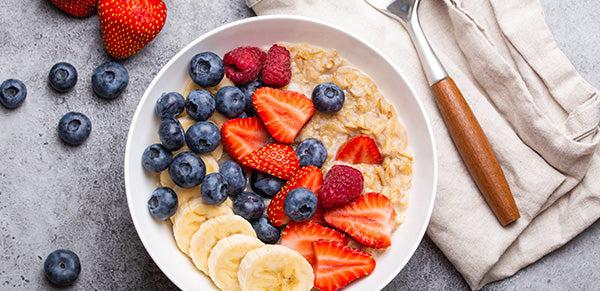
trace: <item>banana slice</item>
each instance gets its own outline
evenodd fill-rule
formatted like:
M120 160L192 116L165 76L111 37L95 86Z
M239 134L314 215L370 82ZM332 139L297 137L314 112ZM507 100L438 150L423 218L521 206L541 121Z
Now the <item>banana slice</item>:
M215 172L219 172L219 165L217 161L219 159L214 157L213 154L219 147L223 148L220 144L215 151L212 152L207 154L201 154L199 155L202 159L206 167L206 174L214 173Z
M169 173L168 174L168 169L163 171L162 171L159 176L159 182L161 186L168 187L172 189L175 189L176 185L172 180Z
M193 199L201 196L201 186L197 186L192 188L187 188L189 189L178 187L180 186L176 186L172 189L176 192L178 199L179 207Z
M255 237L244 234L234 234L218 241L216 245L212 249L208 258L208 266L209 276L213 281L221 290L232 291L241 290L238 279L238 271L239 265L242 259L249 251L264 245L260 240Z
M187 132L188 128L190 127L197 122L197 121L188 115L187 114L183 116L180 116L178 119L183 129Z
M221 216L210 219L203 223L193 235L190 242L189 254L197 268L206 274L208 274L208 258L212 249L220 239L227 237L233 234L245 234L251 236L256 237L256 234L249 222L242 217L237 215L229 215L225 216Z
M175 214L172 219L173 225L173 231L176 242L181 251L187 255L189 253L190 241L193 235L204 222L212 218L224 215L232 215L233 213L231 208L223 204L216 206L207 204L202 201L201 197L197 197L181 205L180 209Z
M241 262L238 271L238 279L240 284L241 290L246 291L270 290L293 291L305 291L310 290L313 286L314 276L312 268L308 261L297 252L284 246L278 245L265 245L248 252Z

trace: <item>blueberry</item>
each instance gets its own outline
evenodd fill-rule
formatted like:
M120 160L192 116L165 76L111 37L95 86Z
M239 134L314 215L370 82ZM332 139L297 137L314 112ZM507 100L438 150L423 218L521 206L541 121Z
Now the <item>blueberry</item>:
M245 110L248 116L256 116L256 113L253 105L252 96L255 90L265 85L259 80L255 80L248 83L237 85L240 90L244 93L246 105Z
M261 171L254 171L250 178L250 184L253 190L258 194L263 197L268 198L273 198L277 192L279 192L286 182L286 180L281 179Z
M156 102L155 111L157 115L161 120L165 118L170 117L176 118L182 113L185 105L185 99L180 93L176 92L170 92L168 93L164 93L158 98Z
M299 144L296 150L296 154L298 158L300 163L300 167L312 165L320 168L326 160L327 156L327 150L321 141L313 138L308 138L310 139L305 140Z
M265 206L264 202L261 197L254 193L250 192L242 192L234 197L233 204L233 209L234 213L243 217L247 220L251 221L258 218L262 216Z
M185 133L181 125L177 119L173 118L166 118L161 121L158 130L158 134L160 139L162 143L165 148L171 151L175 151L179 149L185 145Z
M85 115L81 113L77 112L69 112L60 119L58 126L58 133L60 138L66 143L72 145L78 145L83 143L87 139L90 134L91 130L91 122L89 118Z
M345 100L345 96L343 91L340 87L333 83L328 82L317 85L313 90L312 95L312 100L314 104L316 110L322 113L333 113L337 112L341 109L343 105Z
M312 217L315 214L317 206L317 197L315 193L303 187L299 187L294 189L289 192L285 198L284 203L284 213L292 220L298 222L306 221Z
M95 93L102 98L107 99L113 99L119 96L124 90L128 84L129 79L127 69L119 63L113 61L109 61L100 65L93 71L92 78L92 87Z
M190 126L185 134L185 140L189 148L193 151L197 153L202 154L208 153L214 151L219 145L221 141L221 136L219 128L215 124L211 122L204 121L200 121Z
M227 199L228 195L228 186L227 182L225 178L222 174L216 172L206 175L201 185L201 195L202 199L206 204L213 205L218 205L222 203Z
M234 118L238 116L244 112L246 104L244 93L238 88L233 86L226 86L219 89L215 95L216 106L216 110L223 115L229 118Z
M27 95L27 91L26 87L22 81L15 79L6 79L0 86L0 103L7 108L11 109L19 107L24 101Z
M252 220L251 224L258 238L263 242L267 244L273 244L277 243L280 238L281 232L279 228L269 223L268 219L263 216L253 221Z
M241 166L236 162L232 160L226 160L220 167L219 171L225 178L228 184L229 195L236 195L244 190L246 183L246 179Z
M162 144L152 144L145 149L142 155L142 164L145 169L150 172L160 172L168 168L173 158L171 151L167 150Z
M159 187L152 192L151 196L147 202L149 211L152 217L161 220L165 220L169 218L175 214L177 210L178 206L178 199L177 195L171 188L165 187Z
M52 88L60 92L66 92L75 86L77 82L78 76L77 72L74 66L68 63L64 62L60 62L53 65L49 73L49 82Z
M169 167L169 175L175 184L183 188L192 188L201 184L206 174L206 167L202 159L195 153L187 151L178 154L174 157Z
M77 278L81 270L80 262L78 256L72 251L64 249L58 249L49 254L45 260L44 265L44 272L49 281L58 286L67 286L73 284Z
M225 71L223 62L219 56L211 52L203 52L198 54L197 54L191 59L189 69L189 74L194 83L202 87L211 87L215 86L220 83L224 76Z
M198 121L206 121L214 114L215 110L215 100L208 90L201 89L190 91L187 97L185 105L186 110L189 116Z

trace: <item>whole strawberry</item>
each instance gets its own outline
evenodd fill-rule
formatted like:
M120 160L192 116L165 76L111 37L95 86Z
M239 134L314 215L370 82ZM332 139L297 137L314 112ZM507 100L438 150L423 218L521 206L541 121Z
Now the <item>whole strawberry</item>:
M56 6L65 12L73 16L80 17L87 17L91 15L97 10L98 0L51 0Z
M145 46L156 37L161 30L166 20L166 6L162 0L100 0L98 4L98 13L104 44L109 54L118 59L126 58L136 54Z
M344 205L357 197L362 193L364 185L364 177L360 171L352 167L344 165L335 165L326 173L322 187L318 191L318 198L324 208L330 208Z

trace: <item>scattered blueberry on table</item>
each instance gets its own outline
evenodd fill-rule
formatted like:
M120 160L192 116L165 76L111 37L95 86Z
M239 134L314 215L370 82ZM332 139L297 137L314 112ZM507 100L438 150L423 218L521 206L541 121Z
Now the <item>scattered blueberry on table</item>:
M63 93L68 91L76 85L78 78L78 74L76 68L72 64L65 62L59 62L52 66L48 77L50 86L57 91Z
M27 95L27 90L25 84L19 80L15 79L6 79L0 86L0 103L7 108L12 109L19 107L24 101Z
M58 127L58 133L60 138L66 143L70 145L79 145L83 143L89 136L91 132L92 125L90 119L85 115L81 113L77 112L68 112L59 120Z
M73 251L62 249L58 249L49 254L45 260L44 265L44 273L49 281L58 286L67 286L74 283L81 271L81 266L79 258Z
M128 85L129 77L128 72L124 66L114 61L109 61L100 65L93 71L92 78L92 87L95 93L102 98L107 99L114 99L120 95Z

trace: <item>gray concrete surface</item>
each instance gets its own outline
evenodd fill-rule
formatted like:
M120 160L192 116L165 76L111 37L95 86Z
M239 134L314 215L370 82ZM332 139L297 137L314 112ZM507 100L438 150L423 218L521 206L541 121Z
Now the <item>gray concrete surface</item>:
M128 127L139 99L154 76L171 57L188 43L205 32L226 23L254 15L241 0L216 1L202 0L177 1L167 0L168 20L163 30L155 40L137 55L124 61L130 75L130 83L123 96L113 101L99 100L91 91L91 72L97 65L109 59L103 47L96 17L79 19L67 16L46 0L1 0L0 5L0 79L17 78L27 84L29 92L24 105L15 110L0 109L0 290L44 290L53 288L43 276L43 259L56 248L68 248L78 253L82 262L82 272L75 285L66 289L81 290L163 290L176 288L155 265L141 244L131 221L126 203L122 163ZM600 282L600 223L595 224L568 244L507 279L487 285L483 290L597 290ZM600 2L593 0L541 0L549 25L561 47L586 79L594 86L600 87L600 23L595 12L600 10ZM467 284L429 238L425 237L416 253L405 268L384 290L468 290ZM82 145L77 147L66 146L57 138L56 125L61 116L68 111L79 111L89 116L93 124L92 136ZM65 94L57 94L46 82L49 68L58 61L70 61L79 71L79 81L75 89Z

